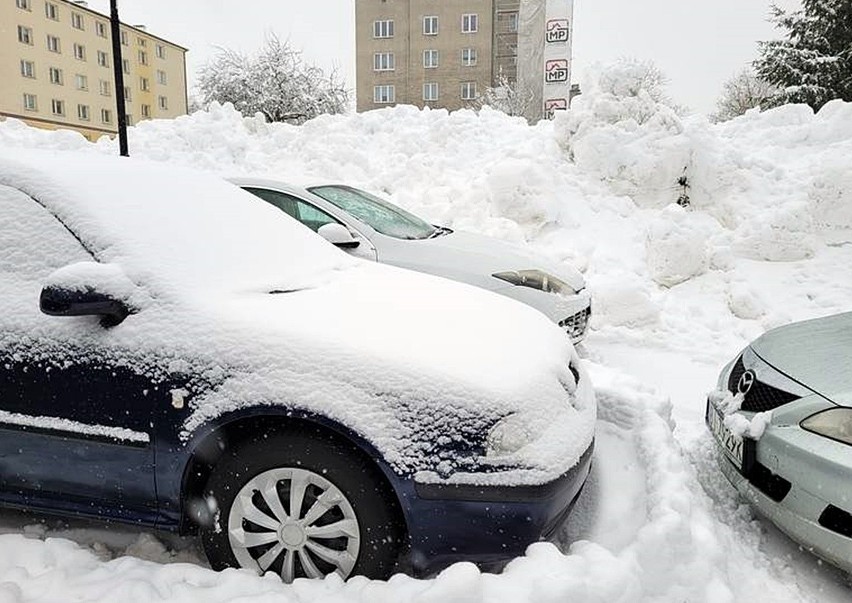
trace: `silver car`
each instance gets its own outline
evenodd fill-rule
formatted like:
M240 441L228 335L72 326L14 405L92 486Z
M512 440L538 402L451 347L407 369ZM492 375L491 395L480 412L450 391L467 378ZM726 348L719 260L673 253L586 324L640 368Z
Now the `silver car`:
M253 178L234 178L230 181L281 209L332 243L356 256L466 283L510 297L536 308L565 330L575 344L585 337L591 312L591 300L582 275L575 269L531 253L520 247L492 238L433 225L390 203L362 190L342 185L323 185L300 188L277 181Z
M720 451L721 470L742 496L790 537L820 557L852 573L852 312L824 318L797 323L770 331L750 344L740 355L723 369L715 391L708 398L706 420ZM734 410L729 406L732 401L741 408Z

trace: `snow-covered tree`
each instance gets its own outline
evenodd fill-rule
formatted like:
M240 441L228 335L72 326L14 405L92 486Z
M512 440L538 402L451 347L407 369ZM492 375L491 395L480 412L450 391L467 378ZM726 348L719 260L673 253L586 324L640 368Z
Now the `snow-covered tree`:
M478 100L479 107L487 106L512 116L520 116L528 119L533 113L533 109L537 108L536 95L532 90L525 89L520 83L501 74L496 77L495 86L488 88Z
M714 122L725 121L741 115L750 109L762 106L772 97L779 92L778 88L757 76L752 69L745 68L724 83L723 91L717 102L717 111L711 116Z
M779 87L779 91L767 101L766 106L775 106L788 103L806 103L816 110L832 99L852 100L852 0L802 0L802 9L791 13L774 6L772 19L779 28L786 30L786 39L760 43L760 57L755 63L757 74L766 81Z
M320 68L305 63L300 53L273 35L268 37L263 48L255 55L247 55L228 49L222 49L205 65L200 69L198 76L198 89L201 102L205 105L213 101L221 103L231 102L242 114L252 115L259 112L272 122L302 123L324 113L343 113L347 107L349 94L335 71L327 75Z

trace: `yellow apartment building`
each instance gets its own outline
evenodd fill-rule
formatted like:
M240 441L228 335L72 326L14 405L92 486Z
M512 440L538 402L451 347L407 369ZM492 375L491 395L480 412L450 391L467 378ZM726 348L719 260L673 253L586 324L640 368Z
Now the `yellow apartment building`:
M517 56L519 0L356 0L356 83L357 111L364 111L395 104L437 107L453 110L473 105L479 97L503 75L511 81L517 77Z
M80 132L90 140L118 133L110 24L108 17L88 8L86 2L63 0L0 0L0 118L9 117L20 119L33 126L51 129L67 128ZM185 56L187 49L149 33L144 27L121 24L121 45L128 126L151 118L171 118L188 113Z

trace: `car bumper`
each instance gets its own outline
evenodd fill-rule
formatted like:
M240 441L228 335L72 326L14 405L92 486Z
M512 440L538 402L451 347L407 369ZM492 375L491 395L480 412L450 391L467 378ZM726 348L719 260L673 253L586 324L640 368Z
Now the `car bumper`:
M526 287L513 286L496 290L497 293L513 298L537 309L562 328L575 344L580 342L586 337L591 316L591 296L587 289L574 295L565 296L547 293Z
M847 512L852 506L847 496L842 494L852 482L852 467L848 463L849 447L806 432L796 425L769 429L757 443L755 467L745 476L719 450L719 463L723 473L742 497L761 515L773 522L778 528L811 552L846 571L852 572L852 516Z
M518 487L476 486L455 486L408 483L402 501L410 536L410 550L405 566L416 575L429 575L457 561L467 561L475 563L485 570L500 568L505 562L523 554L530 543L552 538L569 514L587 479L592 461L594 444L592 444L574 467L552 482L539 486Z

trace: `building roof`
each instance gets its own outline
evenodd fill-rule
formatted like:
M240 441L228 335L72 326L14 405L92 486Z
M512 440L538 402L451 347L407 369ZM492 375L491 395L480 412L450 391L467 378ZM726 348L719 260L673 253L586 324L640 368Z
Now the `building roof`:
M142 34L177 48L187 53L189 49L181 45L151 33L147 29L143 29L120 21L121 26L137 33ZM104 19L110 21L110 16L101 13L89 7L88 4L81 4L72 0L55 0L71 7L76 10L80 10Z

